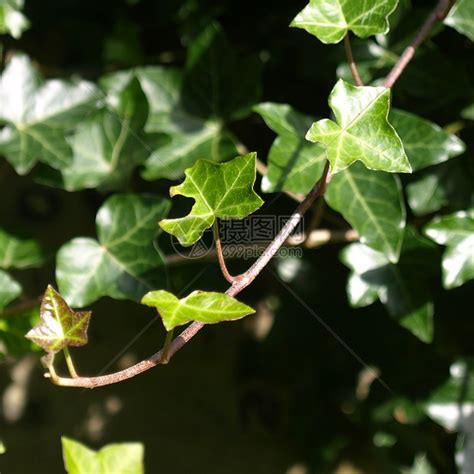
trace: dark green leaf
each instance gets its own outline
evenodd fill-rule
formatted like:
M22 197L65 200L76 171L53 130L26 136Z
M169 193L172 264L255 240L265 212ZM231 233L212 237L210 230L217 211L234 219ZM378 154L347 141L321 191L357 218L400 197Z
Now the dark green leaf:
M398 177L391 174L369 170L359 163L357 163L333 177L331 184L326 193L327 202L332 208L341 213L348 222L357 230L361 242L383 253L389 261L396 263L399 257L405 229L405 209L401 187Z
M165 328L170 331L176 327L186 324L192 321L197 321L208 324L239 319L255 312L252 308L240 302L234 298L223 293L199 291L194 291L185 298L179 299L171 293L163 290L159 290L150 292L143 297L142 304L156 308L163 320Z
M0 121L7 125L0 131L0 153L4 154L19 174L26 174L39 159L55 168L59 169L71 163L72 153L65 135L68 130L86 117L94 108L97 101L97 88L92 84L85 81L68 82L57 80L44 81L34 69L29 59L25 56L15 56L4 71L0 82Z
M460 33L465 35L472 41L474 41L474 2L471 0L457 0L454 6L444 21L445 24L454 28Z
M52 286L48 286L42 300L40 312L41 322L27 333L26 337L42 348L47 352L52 353L58 352L67 346L82 346L87 344L87 333L91 312L74 312L68 305L59 293L56 292Z
M443 283L446 288L455 288L474 278L474 213L459 212L448 216L438 217L429 223L424 229L425 234L440 245L445 245L447 248L443 256L442 268L443 270Z
M71 164L62 170L65 188L69 191L100 186L106 189L115 189L123 187L135 167L143 162L150 152L150 148L142 131L148 115L148 108L146 98L138 82L133 76L129 76L128 81L124 84L119 83L123 76L119 73L107 77L104 81L107 85L111 83L107 96L108 103L106 108L80 124L69 141L73 154L73 160ZM122 86L118 91L111 88L117 86L117 82Z
M209 161L201 160L185 171L186 178L182 184L170 188L170 196L180 195L194 199L195 203L187 216L176 219L166 219L159 222L162 229L178 238L182 246L189 246L199 240L206 229L212 226L216 219L242 219L254 212L264 203L253 189L256 176L256 153L250 153L244 156L238 157L226 163L218 164Z
M36 240L24 237L20 237L4 229L0 229L0 268L8 269L12 268L22 269L40 266L43 261L45 256L41 248Z
M285 191L303 194L308 193L322 173L326 159L326 150L320 145L312 144L305 140L305 136L313 121L311 117L300 114L287 104L263 103L253 109L264 119L267 124L278 136L273 143L268 156L268 171L262 180L262 192L269 192Z
M433 335L433 318L434 308L427 288L426 279L433 271L431 264L433 260L435 250L430 242L421 238L411 229L407 229L407 233L403 245L401 258L398 264L393 264L381 253L359 243L349 245L342 252L341 259L352 271L348 281L347 290L350 304L355 307L367 306L372 303L378 298L386 306L389 313L403 326L424 342L431 342Z
M337 122L327 119L321 120L313 124L307 135L307 139L313 142L321 142L327 149L327 156L331 164L332 173L336 173L346 168L356 161L361 161L368 169L392 172L411 172L411 168L400 139L388 121L388 116L390 104L390 90L383 87L355 87L340 79L329 96L329 104L335 115Z
M340 42L349 30L361 38L366 38L372 35L388 33L389 29L388 17L396 8L399 0L368 0L364 1L344 0L310 0L309 4L298 14L291 24L292 26L304 29L324 43L332 44Z
M130 299L139 301L143 295L161 281L161 276L163 261L153 244L153 240L158 231L157 222L167 214L170 204L168 200L160 197L129 195L115 195L108 199L99 210L96 219L98 241L90 238L77 238L64 245L58 252L57 259L56 276L61 293L70 304L76 307L82 307L106 295L116 299Z
M62 436L63 457L66 470L68 474L144 474L144 446L140 443L122 443L110 444L97 451L93 451L77 441Z
M451 158L459 155L465 151L465 144L457 137L453 134L447 133L435 124L410 113L396 109L391 111L390 116L391 123L402 140L405 151L412 167L413 171L419 170L426 167L446 161Z

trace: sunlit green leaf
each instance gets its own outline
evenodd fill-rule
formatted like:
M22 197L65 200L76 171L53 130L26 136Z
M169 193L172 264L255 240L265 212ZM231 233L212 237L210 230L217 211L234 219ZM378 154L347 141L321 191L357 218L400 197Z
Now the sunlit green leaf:
M436 472L429 462L425 454L418 454L415 458L412 466L407 468L401 468L401 474L435 474Z
M450 377L440 386L431 393L429 397L423 405L427 414L440 425L449 430L461 429L463 421L467 414L471 413L474 409L474 368L472 359L468 358L463 360L458 360L453 363L450 368Z
M19 236L8 231L0 228L0 268L8 269L11 268L24 269L38 266L43 262L45 255L37 241L31 238Z
M307 134L307 139L315 143L320 142L327 148L327 156L331 164L332 173L336 173L346 168L356 161L361 161L368 169L392 172L411 172L411 168L399 137L388 121L388 116L390 104L390 90L383 87L355 87L340 79L329 96L329 104L335 115L336 122L326 119L315 122Z
M91 315L91 311L83 312L76 312L71 309L61 295L55 291L53 287L49 285L45 292L42 300L40 312L41 322L27 333L26 337L42 348L47 352L52 353L58 352L67 346L82 346L87 344L87 331Z
M250 153L244 156L238 157L226 163L218 164L209 161L201 160L185 172L186 177L183 183L170 189L170 196L180 195L194 199L195 203L187 216L175 219L165 219L160 222L160 226L167 232L177 237L182 246L189 246L199 240L206 229L212 226L216 219L242 219L254 212L264 203L253 189L256 176L256 153Z
M403 142L403 145L413 170L414 171L436 164L443 162L464 152L465 146L463 142L453 134L448 133L444 131L437 125L429 121L410 113L396 109L391 111L390 116L390 121Z
M365 38L377 34L386 34L389 30L388 16L396 9L399 0L368 0L364 1L344 0L310 0L309 4L298 14L291 24L292 26L304 29L324 43L337 43L341 41L349 30L361 38Z
M461 212L447 216L438 217L429 223L424 229L426 235L439 244L447 247L443 256L442 268L443 270L443 283L446 288L455 288L474 278L474 217L473 213Z
M194 291L185 298L179 299L171 293L163 290L159 290L150 292L143 297L142 304L156 308L163 320L164 325L168 332L178 326L186 324L192 321L197 321L208 324L239 319L255 312L252 308L240 302L234 298L223 293L199 291Z
M271 192L286 191L303 194L307 194L321 175L326 161L326 150L320 145L310 143L304 138L314 120L310 117L299 113L286 104L262 103L253 109L263 118L265 122L278 136L272 144L268 157L268 171L262 180L262 192Z
M474 41L474 2L471 0L457 0L454 6L444 21L445 24L454 28L460 33L465 35L472 41Z
M72 164L62 170L64 186L67 190L75 190L100 186L107 189L116 189L124 186L135 167L143 162L150 152L150 148L142 131L148 115L148 108L146 98L138 82L134 77L130 76L127 83L122 85L119 91L109 90L107 96L108 101L107 105L101 112L82 122L77 128L74 134L69 140L73 154ZM114 74L105 79L114 86L120 79L120 75Z
M75 238L60 249L57 256L56 276L61 293L70 304L76 307L83 307L103 296L109 296L116 299L130 299L139 301L143 295L157 284L162 283L163 271L158 268L163 265L163 260L154 246L153 240L158 231L157 222L167 214L170 205L168 200L160 197L131 195L115 195L108 199L99 210L96 219L98 241L90 238Z
M0 34L8 33L16 39L20 38L23 32L29 28L30 23L22 11L24 7L24 0L0 0Z
M403 240L405 227L405 209L400 182L396 175L368 170L361 163L357 163L334 176L325 196L329 205L334 209L342 214L347 221L357 230L361 242L381 252L392 262L397 262Z
M66 470L68 474L144 474L144 446L140 443L122 443L110 444L102 448L98 451L94 451L74 440L62 436L61 441L62 441L63 457Z
M94 110L97 99L97 89L93 84L85 81L77 81L67 82L59 80L44 81L33 67L28 57L14 56L3 73L0 84L0 122L7 124L0 132L0 151L10 162L19 174L25 174L33 167L37 160L43 161L53 167L59 169L71 163L72 153L65 136L68 130L81 121Z
M0 270L0 311L21 294L21 287L17 281L12 278L9 274L5 272Z
M432 263L435 256L435 250L430 242L418 236L410 227L406 234L399 263L395 265L388 260L386 256L362 244L351 244L342 251L341 258L345 265L351 268L352 272L348 280L347 291L350 304L355 307L363 307L372 303L378 298L386 306L389 313L403 326L424 342L431 342L433 335L433 317L434 309L425 279L433 273Z
M181 177L185 169L191 166L199 159L205 159L217 162L226 160L236 155L236 146L225 130L225 123L249 114L253 105L257 102L260 90L260 64L255 58L238 58L235 52L218 26L211 24L190 44L184 71L155 67L137 69L137 75L150 105L150 114L146 129L149 132L159 132L169 134L170 142L154 151L147 160L143 176L147 179L151 180L163 177L174 179Z

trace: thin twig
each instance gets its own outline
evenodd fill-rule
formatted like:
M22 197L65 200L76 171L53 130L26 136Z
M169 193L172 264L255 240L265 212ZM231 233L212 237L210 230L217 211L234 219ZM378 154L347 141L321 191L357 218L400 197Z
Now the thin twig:
M362 81L358 72L356 64L353 56L351 44L350 39L349 30L344 37L344 46L347 58L352 75L357 86L362 86L364 85Z
M222 249L222 246L220 238L219 227L217 219L216 219L213 225L213 230L215 246L219 264L222 273L224 277L228 282L232 284L235 280L236 277L232 276L228 270L226 265L225 260Z
M226 292L229 296L235 296L252 283L292 233L301 220L306 211L310 208L316 198L324 192L330 179L329 163L327 163L321 178L306 197L302 203L298 206L293 215L286 223L279 233L263 253L245 273L238 276ZM52 382L58 385L72 387L94 388L120 382L136 376L152 368L161 363L163 351L161 350L148 358L127 369L111 374L95 377L81 377L75 378L51 377ZM205 325L199 322L193 322L176 338L169 344L168 360L202 329Z
M405 50L384 81L383 85L388 88L392 88L395 83L403 72L414 56L415 52L428 36L431 30L435 24L442 21L446 17L454 2L450 0L439 0L439 2L420 29L413 41Z

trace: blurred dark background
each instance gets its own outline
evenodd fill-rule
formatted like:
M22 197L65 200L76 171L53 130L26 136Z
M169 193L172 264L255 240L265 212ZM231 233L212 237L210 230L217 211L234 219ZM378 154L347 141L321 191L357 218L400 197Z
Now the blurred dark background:
M439 277L431 282L436 306L434 344L424 345L390 318L380 303L358 310L349 309L345 295L347 269L338 261L338 244L305 252L305 259L297 262L297 271L285 273L285 262L276 259L244 295L246 301L259 307L256 315L243 321L206 328L165 367L159 367L124 383L91 391L59 388L45 381L36 355L4 363L0 373L3 406L0 435L9 449L0 459L0 472L13 474L63 472L60 435L70 436L96 448L110 442L143 441L147 473L264 474L357 473L399 473L401 465L412 465L415 454L425 451L438 472L454 473L455 437L427 418L413 424L399 411L398 419L381 408L397 400L420 400L447 377L451 361L458 355L472 354L473 311L468 309L474 286L472 282L449 292L442 290ZM289 21L305 6L305 0L186 0L97 1L87 0L26 0L25 13L32 25L19 41L2 36L4 61L14 51L26 51L46 77L80 76L94 80L106 72L141 65L183 65L187 43L210 21L219 21L237 51L257 55L263 63L263 100L287 103L318 118L328 114L327 97L336 80L338 67L345 60L342 45L326 46L302 31L288 28ZM50 263L44 269L26 272L26 290L32 296L41 292L47 282L54 282L54 252L71 237L95 235L95 213L105 197L94 190L69 193L39 185L30 177L20 177L2 160L0 172L0 222L28 227L51 253ZM455 122L471 94L474 75L473 46L451 29L438 34L398 84L394 100L398 106L436 120L441 125ZM150 325L151 312L135 304L104 298L94 305L89 346L73 352L81 372L91 374L123 368L157 351L165 335L158 319ZM175 288L226 289L216 264L199 262L169 270ZM249 148L264 156L274 136L255 115L235 125L235 132ZM395 51L407 43L434 1L413 1L414 9L400 19L390 42ZM168 182L143 182L137 174L130 187L135 191L167 192ZM264 209L268 213L290 213L295 204L285 196L278 196ZM367 378L367 370L358 358L378 369L389 388ZM369 54L362 41L354 41L355 57L364 58ZM249 262L230 262L232 271L244 270ZM286 284L315 312L316 317L286 288ZM383 66L369 73L378 78L386 71ZM168 240L162 235L162 247L171 253ZM333 217L329 212L322 224L332 225ZM462 136L468 144L473 140L472 131ZM330 332L317 320L318 316L331 328ZM436 63L436 74L429 70ZM331 331L344 341L342 345Z

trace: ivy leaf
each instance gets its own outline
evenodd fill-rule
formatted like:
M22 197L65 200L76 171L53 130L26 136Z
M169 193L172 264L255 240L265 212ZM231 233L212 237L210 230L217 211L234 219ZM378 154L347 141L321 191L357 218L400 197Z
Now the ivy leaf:
M213 225L216 219L242 219L254 212L264 203L253 189L256 176L256 153L250 153L222 164L218 164L204 160L198 161L193 167L186 170L184 183L170 188L170 196L180 195L195 199L195 203L187 216L176 219L166 219L159 222L162 229L178 238L182 246L190 246L200 239L204 231Z
M420 216L432 213L438 211L442 208L446 207L453 211L468 208L474 205L474 193L469 174L462 165L462 159L451 161L440 165L428 168L417 174L417 179L407 184L405 188L407 195L407 200L411 209L415 215Z
M465 414L469 413L474 405L474 378L473 361L469 358L454 361L450 368L450 375L448 379L431 393L428 399L423 403L423 407L428 416L446 429L450 431L458 430L464 428L462 423L467 423L469 418Z
M86 81L75 81L69 82L58 80L44 81L34 69L29 58L21 55L13 57L3 73L0 84L0 122L7 124L0 132L0 151L15 168L19 174L27 174L38 160L42 161L58 169L70 164L72 157L71 149L66 139L66 132L82 120L94 109L97 98L96 86Z
M227 123L248 115L260 94L260 81L261 67L256 58L238 58L219 26L211 24L195 39L189 47L184 71L154 67L138 69L137 75L150 105L150 115L146 128L147 132L156 132L169 134L170 142L154 151L147 160L143 175L145 179L151 180L162 178L176 179L181 177L185 169L191 166L199 159L209 159L216 162L224 161L236 155L237 151L234 142L225 129Z
M348 167L355 161L360 160L368 169L392 172L411 172L411 168L400 139L388 120L390 101L390 90L383 87L356 87L340 79L329 96L329 104L335 115L337 122L327 119L321 120L313 124L306 137L309 141L322 143L327 149L327 156L334 174Z
M65 437L61 438L65 468L68 474L83 474L87 473L102 474L144 474L144 446L140 443L116 443L107 445L98 451L94 451L76 441Z
M49 285L44 294L41 305L40 314L41 322L27 333L26 337L49 353L55 353L67 346L82 346L87 344L87 331L91 315L91 311L83 312L74 312L68 305L61 295L55 291L53 287Z
M310 143L304 138L313 121L311 117L300 114L287 104L263 103L253 108L263 119L269 128L278 134L270 149L268 157L268 171L262 180L261 188L263 192L272 192L285 191L303 194L307 194L322 173L326 159L326 151L322 146Z
M12 301L18 297L21 293L22 289L18 282L12 278L9 274L5 272L0 270L0 311L8 305Z
M341 213L346 220L356 229L360 237L360 241L374 249L383 253L390 262L396 263L399 257L405 230L405 209L400 181L396 175L368 170L361 163L357 163L335 175L325 195L329 206Z
M9 33L13 38L18 39L21 37L22 33L28 29L30 25L29 21L22 12L24 5L24 0L2 0L0 3L0 34Z
M457 0L447 17L445 18L444 23L453 28L470 39L472 41L474 41L474 3L470 0Z
M0 228L0 268L8 269L11 268L23 269L35 267L41 265L45 256L43 251L37 241L33 239L16 235L4 229Z
M426 282L426 276L434 273L434 267L430 265L436 258L435 254L436 250L430 242L417 235L413 229L409 228L406 234L399 263L395 265L388 260L386 256L362 244L357 243L346 246L341 255L341 261L352 270L347 285L347 293L351 306L360 307L370 305L378 299L385 305L390 315L422 341L427 343L432 341L434 308Z
M163 290L148 292L142 299L142 304L156 308L163 320L164 325L167 331L170 331L176 327L195 321L210 324L240 319L255 312L252 308L240 302L234 298L224 293L198 291L194 291L185 298L179 299L171 293Z
M433 219L424 229L425 234L440 245L445 245L447 248L443 256L442 266L443 274L443 286L448 289L457 287L474 278L474 213L459 212L454 214Z
M404 148L413 170L416 171L429 166L441 163L461 154L465 151L465 143L455 135L445 132L437 125L429 121L407 112L395 109L390 112L390 119L393 126L402 140Z
M161 273L156 269L164 264L162 258L154 246L153 240L158 230L156 223L167 214L170 206L169 200L159 197L126 194L109 197L98 211L96 219L98 241L90 238L76 238L64 245L59 251L57 257L56 276L61 293L70 304L76 307L83 307L103 296L109 296L116 299L128 299L139 301L143 295L161 281Z
M398 0L369 0L364 2L349 0L310 0L309 4L296 16L290 26L304 29L324 43L333 44L340 42L349 30L359 37L364 38L378 34L386 34L389 30L388 16L394 11L398 4Z
M129 75L121 86L119 90L112 90L118 80L119 84L123 76L119 73L105 78L103 82L109 90L107 95L108 103L107 107L79 125L74 134L69 140L73 155L72 163L62 170L64 186L69 191L100 186L108 190L121 188L128 180L134 168L143 162L149 153L150 148L146 142L142 131L148 115L148 108L146 98L137 79Z

